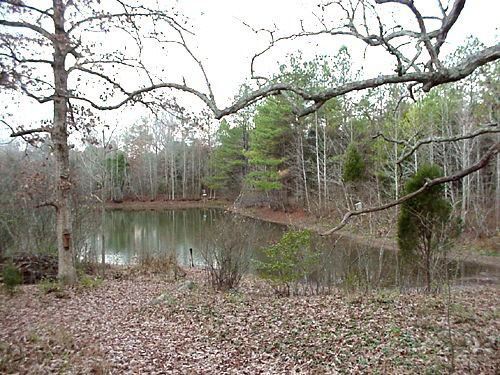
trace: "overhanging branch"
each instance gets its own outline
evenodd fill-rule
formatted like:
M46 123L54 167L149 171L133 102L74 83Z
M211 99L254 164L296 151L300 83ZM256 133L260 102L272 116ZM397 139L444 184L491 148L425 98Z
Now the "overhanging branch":
M25 22L10 21L6 20L0 19L0 25L8 26L9 27L20 28L29 29L36 32L41 35L53 42L54 42L54 36L50 33L44 29L42 27Z
M400 164L415 153L421 146L432 143L445 143L454 142L467 139L471 139L484 134L500 133L497 122L493 124L490 124L472 133L454 136L452 137L440 137L438 138L434 137L430 137L419 141L406 152L398 159L396 163Z
M452 175L440 177L432 180L428 180L421 188L396 200L386 204L357 211L350 211L345 214L341 222L333 228L328 230L321 234L322 236L326 236L338 231L347 225L347 224L352 217L374 212L382 211L401 204L415 197L429 189L433 186L450 182L457 181L468 175L477 171L485 167L500 151L500 142L497 142L493 145L492 145L479 161L469 167L458 172Z

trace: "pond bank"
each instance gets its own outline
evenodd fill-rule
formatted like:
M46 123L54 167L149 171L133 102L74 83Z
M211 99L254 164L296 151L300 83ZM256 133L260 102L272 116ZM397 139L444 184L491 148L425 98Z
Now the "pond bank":
M147 201L124 201L120 203L108 202L105 204L106 209L129 210L157 210L176 209L199 208L227 208L232 202L225 200L203 200L169 200Z
M260 220L295 227L299 229L308 229L318 234L324 233L327 230L336 225L336 223L329 223L319 220L314 216L301 211L289 212L277 211L267 208L248 208L244 209L231 206L227 209L234 213ZM479 247L473 240L466 243L458 243L452 251L450 257L454 259L474 263L485 266L495 268L500 272L500 260L498 246L500 240L497 235L498 242L492 239L491 246L495 247L494 243L497 243L496 247L490 251L496 255L483 255L472 249ZM395 238L389 236L385 237L379 237L363 235L342 229L333 235L345 238L356 243L369 247L392 251L397 251L398 247ZM485 275L486 278L493 277L498 280L498 273L490 275Z
M12 299L0 292L0 373L103 373L107 374L136 373L204 373L208 374L229 373L445 373L451 370L450 337L453 344L456 373L473 373L494 374L500 363L497 353L500 328L495 309L500 304L498 288L493 286L460 287L453 291L448 328L447 320L448 302L446 295L399 294L388 290L363 294L338 290L329 295L276 298L263 283L246 276L238 292L216 293L204 284L204 273L198 270L187 270L186 279L171 282L163 276L126 275L120 280L106 280L95 287L80 289L68 289L63 295L43 294L38 286L24 286Z
M308 229L320 234L337 224L320 219L301 210L286 212L259 207L249 208L235 208L232 201L224 200L161 200L159 201L125 201L121 203L107 203L105 208L123 210L162 210L196 208L221 208L240 215L272 223L291 226L301 229ZM451 256L455 259L490 267L500 270L500 261L498 245L490 251L491 255L485 255L475 250L479 245L473 241L457 244ZM368 236L344 229L334 234L338 236L368 247L391 251L397 251L398 247L395 239L390 236L382 237ZM498 280L498 273L489 275L485 275L485 279L494 276ZM497 235L498 241L490 240L491 244L500 243Z

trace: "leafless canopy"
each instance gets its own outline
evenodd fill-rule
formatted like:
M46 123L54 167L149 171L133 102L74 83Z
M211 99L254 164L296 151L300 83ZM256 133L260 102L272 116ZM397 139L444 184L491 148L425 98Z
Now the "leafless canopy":
M316 17L320 26L310 30L301 22L299 33L278 36L274 30L253 30L257 33L268 33L269 45L255 54L251 64L251 76L259 82L258 87L239 98L223 109L217 105L209 78L200 58L195 55L186 38L191 32L172 9L149 9L137 2L113 0L110 8L100 7L96 1L64 1L68 22L66 47L76 61L68 72L79 72L85 77L91 76L110 88L102 98L91 98L75 90L65 93L69 100L85 102L95 109L104 110L116 109L130 102L143 101L146 93L163 89L179 90L196 96L207 105L218 119L236 112L260 99L287 91L295 93L308 104L298 115L303 116L313 112L329 100L347 93L397 83L419 84L425 92L440 84L457 81L467 76L479 67L500 57L500 44L490 46L460 61L453 66L445 66L441 59L440 52L449 32L456 22L465 6L465 0L456 0L446 7L438 0L439 15L424 15L412 0L338 0L319 4L320 13ZM257 59L283 41L318 36L318 35L351 37L363 41L367 47L382 47L394 60L394 74L352 81L318 92L311 92L288 83L269 81L255 73ZM190 86L185 80L178 82L168 82L148 71L140 57L142 43L149 38L167 44L180 46L199 68L205 82L205 91ZM8 32L6 27L1 35L1 53L2 82L4 86L13 85L13 78L17 80L17 87L27 95L42 103L52 100L53 95L41 95L40 91L45 91L53 86L49 79L35 78L29 74L29 68L36 64L52 64L51 59L26 55L16 43L20 35ZM18 0L2 0L3 14L14 10L11 17L0 18L0 25L32 31L29 39L46 46L55 43L54 33L43 28L47 18L53 17L53 9L36 8ZM119 27L136 41L138 57L128 58L110 53L98 57L85 42L85 32L96 30L110 31ZM392 4L410 11L418 26L416 30L386 21L380 13ZM112 66L116 69L121 68L133 69L147 75L148 84L133 88L118 81L104 66ZM140 31L141 20L147 19L152 26L146 36Z
M147 8L141 0L110 0L105 2L96 0L53 0L42 3L51 5L46 8L34 5L42 2L15 0L0 0L0 86L4 89L14 89L42 103L53 102L60 105L63 100L68 108L68 120L56 127L59 135L67 131L67 127L82 128L74 117L86 118L90 108L101 110L113 110L130 103L140 102L150 107L156 103L152 95L169 89L184 92L198 97L213 113L217 119L236 112L261 99L285 92L291 92L303 99L305 104L296 115L305 116L321 108L328 100L348 93L386 85L406 83L411 88L420 87L425 91L442 84L458 81L468 76L478 68L500 58L500 44L487 47L449 66L443 63L441 51L449 33L465 8L466 0L451 0L446 6L442 0L436 0L436 14L425 14L413 0L337 0L319 3L316 25L307 25L302 21L296 34L280 35L277 30L253 30L269 36L269 44L255 55L251 62L250 72L257 85L225 108L217 104L207 70L188 42L192 32L181 15L174 10L159 7ZM367 48L383 48L394 61L394 73L341 83L320 91L312 91L277 79L269 80L255 72L258 59L282 42L318 36L327 37L349 37L363 42ZM204 89L195 88L183 79L176 82L167 81L160 72L153 72L147 68L142 55L144 43L149 40L163 46L180 48L199 70L204 82ZM112 48L95 47L96 41L90 37L94 31L119 33L134 45L125 53L118 53ZM42 131L51 133L54 139L54 124L44 124L36 129L19 128L14 130L11 136L23 136ZM400 25L387 16L391 7L414 18L408 25ZM84 90L87 80L103 86L102 95L95 97ZM123 70L136 73L142 85L134 87L119 74ZM484 155L486 162L498 153L498 142ZM471 171L462 171L456 175L461 176ZM476 164L483 165L483 159ZM408 152L418 148L418 144Z

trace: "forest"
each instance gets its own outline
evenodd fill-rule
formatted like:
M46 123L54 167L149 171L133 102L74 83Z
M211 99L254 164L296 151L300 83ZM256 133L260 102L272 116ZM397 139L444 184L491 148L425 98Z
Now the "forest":
M342 0L311 5L311 14L290 23L259 26L260 19L241 4L248 17L243 21L229 5L222 13L216 4L152 4L137 0L22 1L4 0L0 2L0 96L4 109L0 117L0 373L497 373L499 366L498 345L500 182L500 45L496 36L486 41L472 31L460 31L461 21L476 6L464 0L437 1L431 6L419 0ZM231 70L215 45L202 46L214 20L229 28L228 17L238 26L248 46L234 46L234 52L246 50L245 75L230 83ZM216 88L225 85L232 88L225 100Z

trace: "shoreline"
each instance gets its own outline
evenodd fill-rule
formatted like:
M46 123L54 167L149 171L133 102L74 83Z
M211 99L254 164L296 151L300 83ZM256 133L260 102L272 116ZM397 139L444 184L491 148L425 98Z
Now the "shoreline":
M204 200L206 201L201 200L166 200L144 201L124 201L120 203L108 202L104 205L106 209L119 210L156 210L177 209L200 208L224 208L232 202L225 200Z
M262 207L242 208L235 208L232 201L220 199L214 200L190 200L126 201L120 203L106 202L106 209L135 211L140 210L160 210L179 209L202 208L220 208L239 215L276 224L289 226L301 229L307 229L317 234L321 234L329 228L335 223L319 222L317 218L301 210L292 212L277 211L267 208ZM392 237L382 237L361 235L344 229L337 232L331 235L341 237L360 244L386 251L398 251L396 240ZM493 255L483 255L471 250L464 250L471 245L469 244L458 243L450 255L456 260L474 263L482 266L494 268L498 271L500 270L500 257Z

